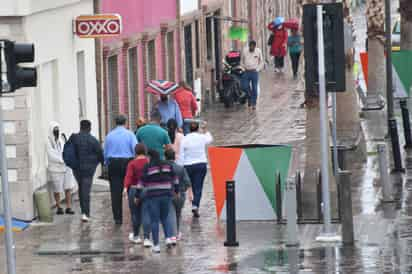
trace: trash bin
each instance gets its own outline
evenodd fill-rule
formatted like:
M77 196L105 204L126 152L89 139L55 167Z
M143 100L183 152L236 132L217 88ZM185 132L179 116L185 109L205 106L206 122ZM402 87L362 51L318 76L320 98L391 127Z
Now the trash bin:
M40 222L53 222L53 215L51 209L51 205L50 201L49 194L46 190L41 190L36 192L35 192L34 196L35 200L35 202Z
M227 180L235 180L236 216L236 220L249 220L253 221L266 220L276 220L276 202L275 191L276 173L280 174L282 192L288 175L292 156L292 147L285 145L276 145L254 144L252 145L224 146L209 147L209 155L213 188L215 199L217 217L220 219L226 219L226 211L225 206L226 193L225 184Z

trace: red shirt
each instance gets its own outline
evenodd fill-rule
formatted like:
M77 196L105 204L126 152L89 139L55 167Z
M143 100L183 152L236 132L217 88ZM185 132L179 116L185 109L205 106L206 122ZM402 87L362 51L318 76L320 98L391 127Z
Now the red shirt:
M176 92L175 95L175 99L181 111L183 119L192 119L198 108L195 96L192 93L192 92L183 88L179 88Z
M135 159L130 162L129 163L127 169L126 175L124 181L124 188L128 189L131 185L137 185L143 174L143 170L146 164L149 162L147 158L138 158L140 159Z

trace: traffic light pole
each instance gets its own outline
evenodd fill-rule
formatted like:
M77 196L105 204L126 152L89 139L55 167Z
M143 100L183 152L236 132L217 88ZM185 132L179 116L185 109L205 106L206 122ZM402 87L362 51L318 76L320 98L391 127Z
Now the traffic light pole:
M1 179L2 191L3 207L5 224L5 244L7 260L7 268L8 274L16 274L15 249L14 250L12 227L12 218L10 202L9 195L9 188L7 166L6 158L5 141L4 133L3 114L3 110L0 106L0 155L1 153L0 164ZM0 70L5 63L4 43L0 41ZM0 85L7 82L7 80L3 78L3 75L0 75Z
M397 122L394 113L393 90L392 67L392 56L391 23L391 0L385 0L385 16L386 21L385 25L386 39L386 78L387 84L386 88L387 98L387 107L388 129L391 140L393 155L394 167L393 172L404 172L402 165L401 154L400 150L399 137L397 127Z

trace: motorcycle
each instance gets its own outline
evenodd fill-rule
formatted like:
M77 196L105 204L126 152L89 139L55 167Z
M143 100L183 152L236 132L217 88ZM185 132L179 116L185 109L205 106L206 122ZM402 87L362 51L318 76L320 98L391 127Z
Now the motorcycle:
M247 102L248 95L241 87L241 79L244 69L240 65L240 51L230 51L225 57L223 61L223 66L224 64L222 79L223 89L221 92L221 98L226 108L230 108L237 102L243 105Z

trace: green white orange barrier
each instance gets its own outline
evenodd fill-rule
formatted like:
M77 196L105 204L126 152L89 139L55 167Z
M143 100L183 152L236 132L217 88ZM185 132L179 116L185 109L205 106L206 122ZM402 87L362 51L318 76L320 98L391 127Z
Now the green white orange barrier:
M292 147L280 145L244 145L240 146L209 147L209 155L217 215L219 219L226 219L226 192L225 185L227 180L235 180L236 210L236 220L240 221L245 220L276 220L276 203L275 190L276 172L280 173L283 191L286 180L289 172L292 155Z

